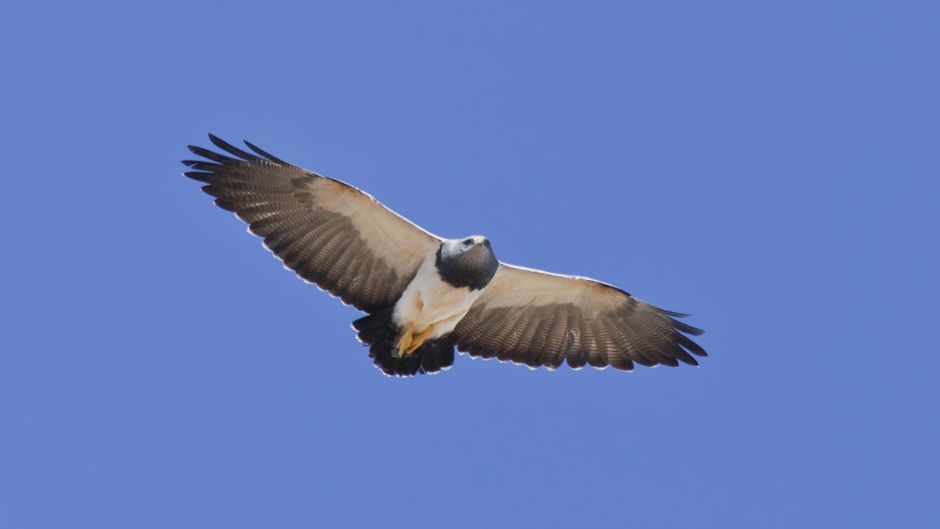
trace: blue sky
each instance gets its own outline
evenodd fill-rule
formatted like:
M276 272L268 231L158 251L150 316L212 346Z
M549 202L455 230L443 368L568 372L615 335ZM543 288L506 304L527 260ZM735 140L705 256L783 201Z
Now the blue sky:
M940 140L940 9L932 2L725 2L441 3L167 3L145 6L117 3L7 5L0 24L0 121L5 229L0 351L0 526L12 528L605 527L671 528L936 527L940 520L937 315ZM691 313L711 356L698 368L545 372L458 357L455 368L440 376L393 381L374 370L348 325L358 314L287 273L242 226L181 175L186 143L206 144L207 131L233 141L245 138L294 163L352 182L425 227L446 237L485 233L506 262L605 279L656 305Z

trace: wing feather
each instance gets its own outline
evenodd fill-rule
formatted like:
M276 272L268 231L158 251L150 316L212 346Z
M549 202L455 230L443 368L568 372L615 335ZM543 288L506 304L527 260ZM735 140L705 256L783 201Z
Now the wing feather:
M686 335L700 335L701 330L676 320L686 315L659 309L636 299L620 289L591 279L559 275L505 264L501 264L491 283L454 330L458 350L484 358L494 357L534 367L541 366L556 368L566 361L572 369L589 365L599 368L610 366L623 370L632 370L635 364L677 366L680 362L697 366L694 356L707 356L705 350Z
M317 285L362 310L372 312L395 303L426 257L434 254L441 240L385 207L369 195L348 184L294 166L247 142L248 152L211 135L210 140L222 153L191 145L190 151L204 159L183 161L191 170L183 174L204 183L203 190L214 197L217 205L234 213L249 225L249 231L263 238L265 246L301 277Z
M541 359L546 367L554 370L564 362L564 351L566 350L568 311L566 307L562 305L555 305L551 323L545 336L545 341L541 346Z
M567 331L571 341L570 350L565 352L568 365L574 369L581 369L586 365L588 356L583 341L583 334L581 324L581 313L574 306L567 306L569 315Z

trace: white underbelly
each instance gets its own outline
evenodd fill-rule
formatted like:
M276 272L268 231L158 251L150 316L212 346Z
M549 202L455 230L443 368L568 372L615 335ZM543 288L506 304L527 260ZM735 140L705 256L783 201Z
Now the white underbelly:
M431 257L423 263L416 275L394 307L392 321L401 328L406 328L410 322L414 324L413 331L418 334L433 325L433 329L426 339L431 340L451 333L456 326L469 310L474 301L483 293L482 289L472 291L465 287L455 288L442 280L435 266L435 258Z

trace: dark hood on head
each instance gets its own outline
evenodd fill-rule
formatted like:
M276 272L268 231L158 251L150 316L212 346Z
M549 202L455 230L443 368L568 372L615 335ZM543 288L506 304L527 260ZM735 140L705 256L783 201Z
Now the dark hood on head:
M437 250L435 265L442 279L448 284L457 288L466 287L471 290L482 289L488 284L497 271L499 264L488 240L481 237L474 237L461 240L448 240L443 242Z

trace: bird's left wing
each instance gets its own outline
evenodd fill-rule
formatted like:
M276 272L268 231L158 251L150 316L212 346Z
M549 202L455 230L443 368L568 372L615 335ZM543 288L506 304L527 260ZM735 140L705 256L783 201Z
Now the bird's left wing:
M207 160L187 160L182 162L193 170L185 173L188 177L207 183L202 189L216 198L216 205L232 212L248 224L250 232L264 238L264 245L282 261L286 267L357 308L370 312L393 305L413 278L424 259L435 252L440 243L440 239L388 209L369 195L346 183L316 174L285 162L246 142L251 152L246 152L210 135L210 140L226 155L191 145L191 152Z
M636 299L620 289L588 278L559 275L501 263L494 278L455 329L453 334L459 350L474 356L499 359L533 367L544 366L555 369L565 361L575 369L587 364L600 368L610 365L618 369L631 370L635 363L650 366L660 364L676 366L679 361L693 365L698 363L689 353L706 357L705 351L684 334L699 335L701 330L676 320L685 315L659 309Z

